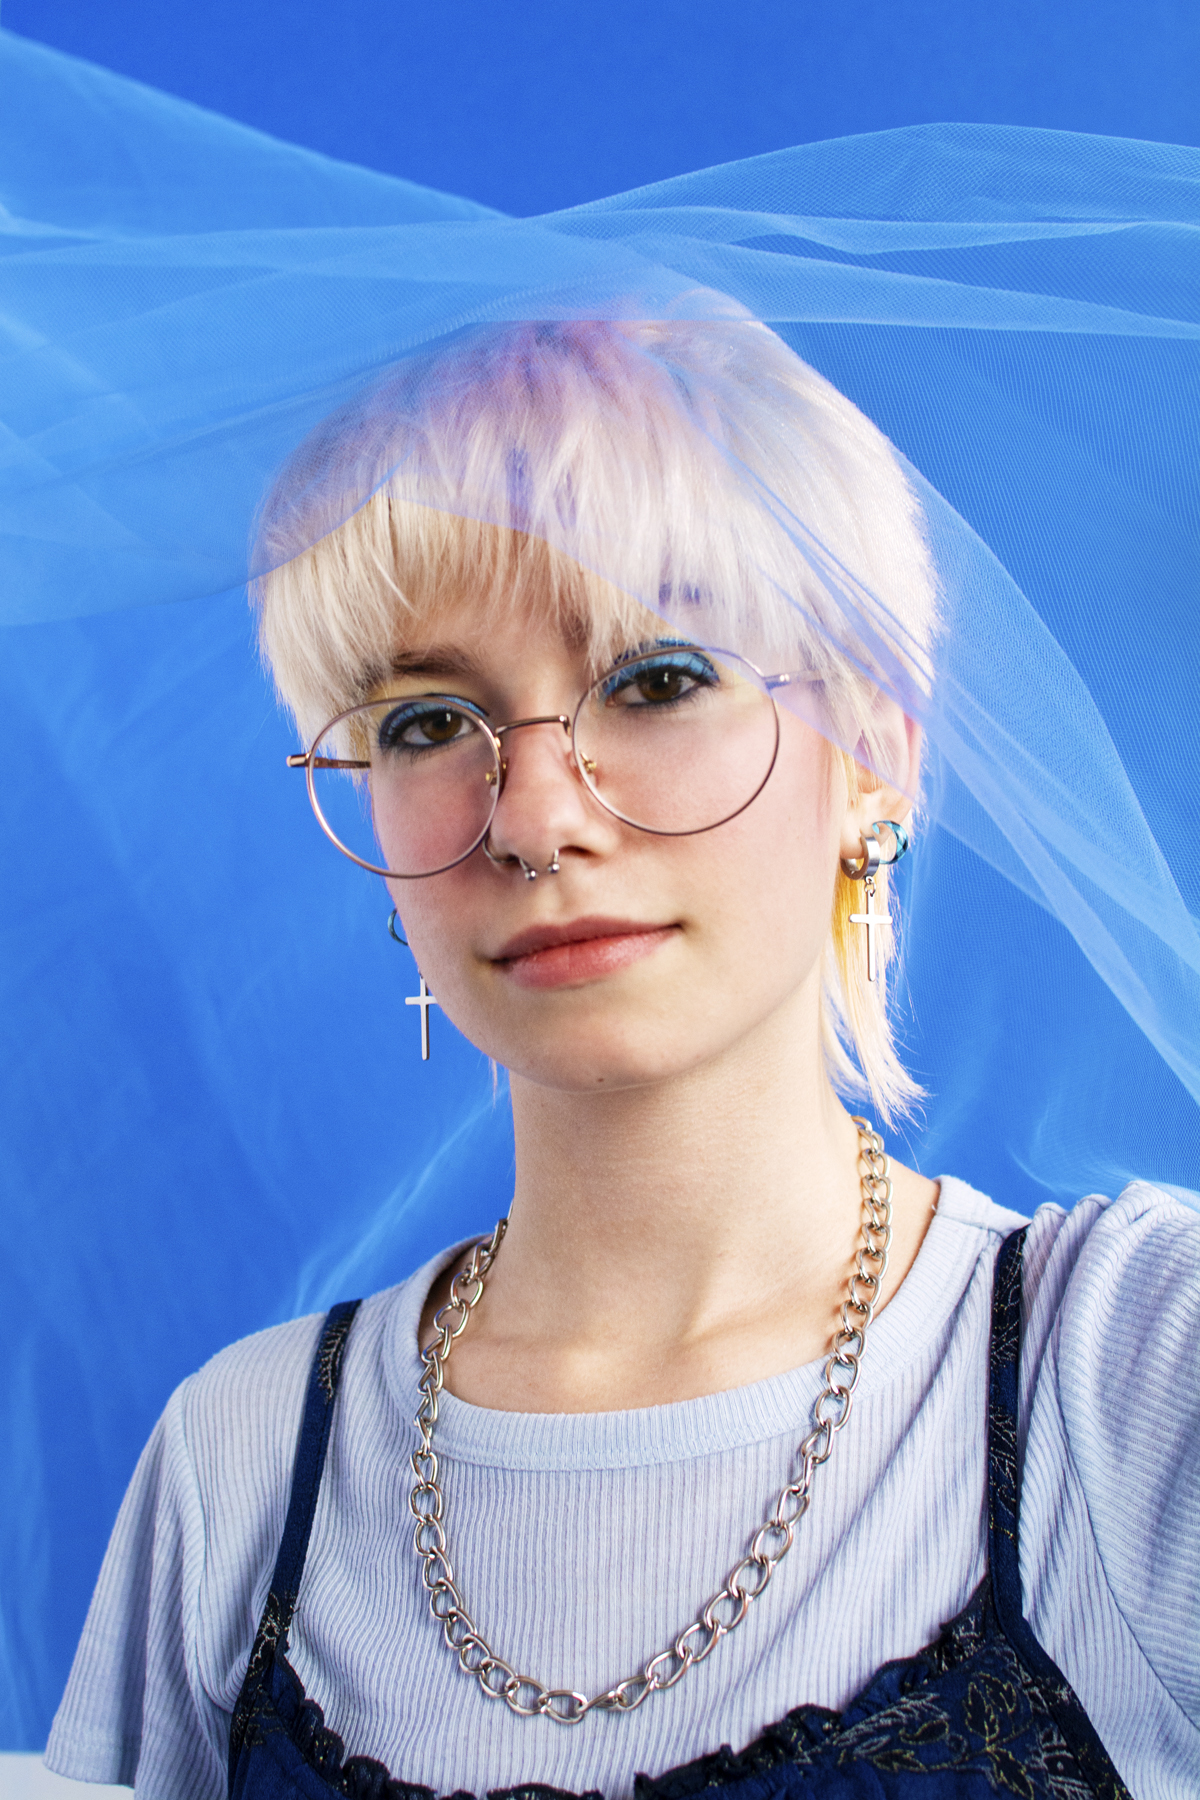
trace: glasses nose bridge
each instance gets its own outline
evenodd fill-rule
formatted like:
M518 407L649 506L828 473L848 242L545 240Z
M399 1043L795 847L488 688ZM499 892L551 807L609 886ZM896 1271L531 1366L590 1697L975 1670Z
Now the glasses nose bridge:
M494 735L501 742L507 733L527 727L548 724L560 725L569 739L571 732L571 719L567 714L540 715L509 722L495 728Z
M504 741L506 734L528 727L546 725L560 725L570 745L572 735L572 722L570 716L563 714L555 715L539 715L508 722L495 728L493 734L500 749L500 765L501 787L507 774L508 761L504 753Z

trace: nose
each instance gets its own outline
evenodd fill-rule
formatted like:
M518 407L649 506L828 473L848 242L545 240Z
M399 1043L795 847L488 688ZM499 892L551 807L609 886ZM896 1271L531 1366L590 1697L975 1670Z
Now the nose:
M570 719L565 715L540 715L501 726L497 733L502 745L501 790L485 846L494 861L514 860L527 871L557 871L560 857L568 852L599 853L608 847L614 823L591 797L581 777L572 752Z

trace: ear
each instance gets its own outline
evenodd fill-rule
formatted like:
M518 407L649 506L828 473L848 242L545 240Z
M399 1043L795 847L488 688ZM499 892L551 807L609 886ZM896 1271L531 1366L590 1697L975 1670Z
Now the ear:
M921 725L888 696L878 693L854 754L858 773L857 794L849 793L840 836L840 856L859 857L862 835L870 824L883 819L903 823L910 815L918 789L923 738Z

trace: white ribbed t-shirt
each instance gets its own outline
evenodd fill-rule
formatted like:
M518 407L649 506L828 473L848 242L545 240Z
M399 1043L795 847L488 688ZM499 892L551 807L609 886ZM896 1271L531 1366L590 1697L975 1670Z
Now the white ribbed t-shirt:
M353 1327L291 1643L290 1662L347 1747L443 1794L537 1782L626 1800L637 1771L656 1774L728 1743L738 1749L801 1702L842 1709L884 1662L918 1652L963 1607L985 1572L987 1361L994 1257L1020 1219L949 1177L917 1261L872 1330L852 1417L817 1479L793 1548L739 1630L676 1686L628 1714L592 1714L574 1729L516 1716L460 1672L427 1611L408 1511L420 1309L445 1256L364 1304ZM1070 1680L1136 1800L1200 1796L1200 1218L1159 1190L1137 1183L1116 1200L1040 1209L1026 1239L1021 1394L1021 1566L1025 1611L1036 1635ZM490 1411L444 1396L437 1434L452 1560L471 1613L500 1656L548 1684L591 1692L637 1670L719 1587L790 1471L823 1378L818 1362L737 1390L619 1414L531 1415ZM145 1800L218 1800L225 1794L229 1726L281 1536L308 1367L321 1322L313 1316L260 1334L224 1350L174 1394L142 1457L119 1516L46 1758L54 1770L86 1780L131 1783Z

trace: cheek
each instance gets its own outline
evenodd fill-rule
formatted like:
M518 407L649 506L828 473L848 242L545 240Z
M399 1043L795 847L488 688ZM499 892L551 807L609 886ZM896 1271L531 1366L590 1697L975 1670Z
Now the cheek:
M673 840L659 840L652 860L669 872L664 891L674 893L687 920L692 949L672 1003L682 1012L707 1021L716 1032L736 1031L812 985L829 938L843 808L838 803L836 779L839 772L823 740L793 719L781 734L780 756L765 788L743 813L710 833Z
M476 884L461 866L436 876L410 882L388 881L385 885L399 916L398 925L419 965L432 978L430 971L435 967L444 970L448 961L461 956L463 946L477 935L481 901Z
M722 926L739 945L741 955L760 962L778 959L780 975L789 980L801 977L819 956L829 932L837 861L840 819L831 795L827 767L812 758L786 754L792 747L785 741L771 781L745 814L713 836L730 835L711 865L710 877L713 899L719 902Z
M731 823L742 826L742 854L756 859L772 886L795 882L795 903L819 890L832 898L843 806L838 804L840 767L830 746L815 731L789 714L780 716L780 745L774 770L764 789L740 819Z

